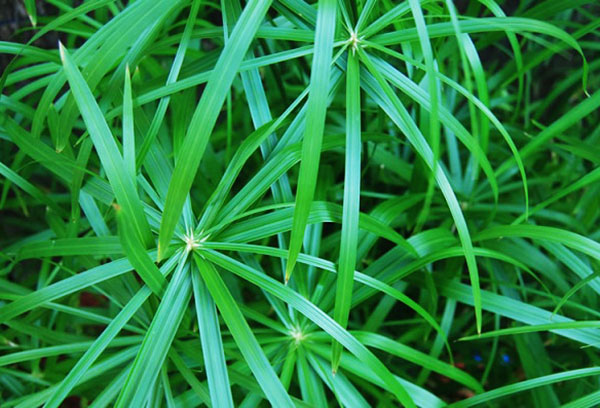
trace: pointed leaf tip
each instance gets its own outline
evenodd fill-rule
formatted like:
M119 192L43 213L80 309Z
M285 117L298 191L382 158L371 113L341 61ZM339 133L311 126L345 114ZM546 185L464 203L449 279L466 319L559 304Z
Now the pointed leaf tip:
M292 271L288 268L286 268L286 271L284 280L284 284L287 285L291 277L291 273Z
M61 59L63 62L65 59L65 48L61 41L59 39L58 44L58 46Z
M158 263L162 260L164 255L162 249L162 247L159 241L157 251L157 257L156 262Z

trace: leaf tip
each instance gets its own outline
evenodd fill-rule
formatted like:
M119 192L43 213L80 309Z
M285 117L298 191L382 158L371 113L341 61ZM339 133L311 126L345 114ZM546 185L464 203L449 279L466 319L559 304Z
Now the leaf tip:
M293 270L293 266L292 264L288 262L287 266L286 264L286 269L284 281L285 285L287 285L291 277Z
M65 61L66 57L66 50L64 46L60 40L58 42L58 46L61 60L64 61Z
M156 263L158 263L163 259L164 255L162 248L165 246L161 245L160 241L159 240L157 251L157 256Z
M340 360L340 358L336 356L332 362L332 375L335 376L339 368Z

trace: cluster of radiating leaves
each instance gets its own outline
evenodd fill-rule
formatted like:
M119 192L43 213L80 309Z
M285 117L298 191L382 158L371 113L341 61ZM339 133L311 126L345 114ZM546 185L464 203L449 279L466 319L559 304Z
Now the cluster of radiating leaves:
M197 0L91 0L75 6L70 1L52 0L52 15L38 15L34 1L24 1L34 32L29 42L0 42L0 51L14 57L0 79L0 219L0 406L5 407L60 406L66 402L92 407L289 406L472 406L486 402L493 405L592 407L598 405L600 258L600 90L600 7L591 0L502 1L276 0L222 0L219 4ZM55 49L38 49L35 42L50 32L62 39Z

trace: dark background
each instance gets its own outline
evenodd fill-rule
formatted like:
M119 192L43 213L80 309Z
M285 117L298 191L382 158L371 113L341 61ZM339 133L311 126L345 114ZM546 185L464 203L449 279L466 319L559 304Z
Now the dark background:
M31 27L31 23L21 0L0 0L0 41L10 41L22 43L26 43L30 39L34 32ZM56 8L44 1L36 1L36 6L38 18L38 22L47 15L51 16L56 14ZM42 48L52 48L56 47L57 39L56 33L48 33L33 44ZM0 53L0 72L4 72L5 67L8 65L13 56Z

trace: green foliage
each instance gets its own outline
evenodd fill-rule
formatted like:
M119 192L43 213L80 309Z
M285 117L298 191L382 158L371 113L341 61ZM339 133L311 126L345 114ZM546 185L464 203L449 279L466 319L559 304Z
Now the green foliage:
M0 78L0 407L192 407L457 406L593 407L599 403L600 291L600 6L593 0L494 1L286 0L191 0L83 1L51 0L42 11L34 0L22 2L32 26L0 44L0 52L11 57ZM56 46L44 46L51 35L61 39Z

